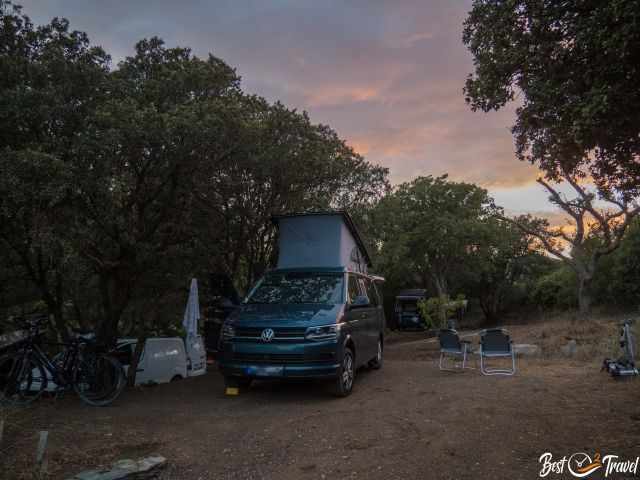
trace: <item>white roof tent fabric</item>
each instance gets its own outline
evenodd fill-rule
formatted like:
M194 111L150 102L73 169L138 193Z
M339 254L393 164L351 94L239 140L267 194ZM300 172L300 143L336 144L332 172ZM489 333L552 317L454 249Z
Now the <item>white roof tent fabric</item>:
M277 216L273 218L279 229L279 254L277 268L281 269L310 267L315 268L344 268L350 271L366 273L371 265L370 257L358 232L350 216L344 211L318 212Z

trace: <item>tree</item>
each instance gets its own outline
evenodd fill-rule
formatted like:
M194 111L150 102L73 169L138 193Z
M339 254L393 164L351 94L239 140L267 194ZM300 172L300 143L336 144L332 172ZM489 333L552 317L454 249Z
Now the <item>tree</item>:
M543 179L537 180L550 194L549 201L563 210L570 218L569 229L564 226L551 228L546 220L534 219L525 216L515 220L502 218L511 221L523 231L537 238L548 252L565 262L576 273L578 306L581 313L587 313L591 306L589 286L594 277L599 259L614 252L620 245L626 231L632 221L640 212L640 206L635 202L628 202L625 195L613 196L614 192L599 195L599 200L607 205L599 208L596 204L597 194L580 185L575 177L566 173L565 180L576 192L576 198L568 199L549 183Z
M117 336L119 322L134 297L138 283L163 264L175 247L188 244L195 228L186 214L193 202L194 176L205 164L214 168L223 155L219 134L223 120L219 118L220 104L237 94L238 80L231 68L211 55L206 61L193 56L187 48L166 49L159 38L137 42L135 56L127 58L111 74L109 80L110 95L88 119L83 131L76 137L73 147L74 161L72 169L76 186L75 197L80 213L75 223L76 248L97 275L103 317L100 323L99 336L104 342L113 343ZM161 289L173 286L166 282L157 286Z
M503 310L507 298L516 282L524 275L528 274L531 257L537 255L534 248L534 239L512 223L495 216L483 220L476 246L471 253L465 263L467 267L463 273L470 293L478 298L482 310L487 321L495 321Z
M465 92L467 101L474 110L498 110L517 97L521 104L516 111L517 119L513 129L519 158L537 164L551 181L561 178L566 174L588 174L603 192L612 188L631 196L637 195L640 187L640 121L640 90L636 87L640 82L640 0L614 0L603 2L584 0L565 2L550 0L476 0L464 24L463 40L473 55L475 71L466 81Z
M61 335L66 335L63 307L70 266L75 263L75 257L69 246L66 222L70 221L72 179L68 172L70 145L101 96L103 82L108 70L109 58L103 50L91 46L85 33L70 30L68 21L55 18L47 25L35 27L21 9L8 2L1 2L0 7L0 146L0 245L2 250L14 255L20 266L39 291Z
M274 214L347 208L357 212L381 197L388 189L387 170L370 164L357 154L327 126L312 124L307 114L291 110L279 103L271 105L260 97L242 97L239 111L235 118L240 120L236 130L241 146L225 161L212 166L199 177L198 194L199 216L209 219L204 232L211 268L220 269L234 278L240 290L246 291L275 260L276 232L271 218ZM210 248L212 238L217 248Z
M171 330L179 322L189 278L223 270L244 290L275 260L275 231L271 218L273 214L347 207L369 209L389 188L386 169L370 164L352 150L329 126L313 124L308 115L242 92L235 70L212 54L201 60L187 48L167 48L158 37L137 42L134 54L111 69L109 55L91 45L85 33L70 31L68 21L57 19L37 28L14 5L3 1L0 19L0 168L0 278L15 278L28 283L30 293L36 291L54 317L57 329L63 334L71 323L97 330L101 341L112 345L121 333L142 337L149 333ZM2 295L14 291L3 287Z
M585 313L589 308L588 285L593 277L598 259L614 251L630 222L638 213L635 201L640 193L640 93L637 87L640 79L640 32L637 27L640 17L640 2L627 0L558 2L550 0L524 1L475 0L464 26L463 39L474 57L475 73L470 75L465 84L466 99L473 110L498 110L518 96L523 101L516 111L517 121L512 129L516 142L516 153L519 158L538 165L545 175L539 181L551 194L550 200L564 210L575 223L575 232L568 234L560 228L545 232L546 224L522 224L524 230L538 237L546 249L568 263L578 275L578 294L580 310ZM576 192L577 198L570 200L562 197L550 182L566 181ZM596 197L609 203L613 210L598 210L593 203ZM586 191L582 184L591 180L597 189L595 194ZM570 254L565 253L563 243L570 245Z
M591 285L594 300L602 304L613 305L619 307L634 307L640 303L640 223L637 218L626 232L619 248L612 255L601 258L598 263L596 274Z
M446 296L450 293L449 280L453 274L479 246L484 221L496 213L497 209L485 190L472 184L452 182L444 175L439 177L421 177L398 186L393 192L382 199L372 214L378 235L375 239L378 261L384 273L392 278L403 277L413 277L424 286L432 286L438 296Z
M68 179L61 162L57 162L48 155L35 152L4 152L0 157L0 169L3 173L0 179L0 243L17 262L16 266L23 270L28 278L37 289L49 312L53 316L57 329L66 339L66 330L63 315L65 276L69 271L70 256L62 219L67 218L68 190Z

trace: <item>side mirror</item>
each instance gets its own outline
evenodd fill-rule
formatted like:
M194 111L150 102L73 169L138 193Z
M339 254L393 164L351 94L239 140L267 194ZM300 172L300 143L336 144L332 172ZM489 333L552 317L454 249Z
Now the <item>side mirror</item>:
M370 303L369 298L365 295L359 295L353 300L355 301L351 304L351 308L357 308L366 307L370 305Z

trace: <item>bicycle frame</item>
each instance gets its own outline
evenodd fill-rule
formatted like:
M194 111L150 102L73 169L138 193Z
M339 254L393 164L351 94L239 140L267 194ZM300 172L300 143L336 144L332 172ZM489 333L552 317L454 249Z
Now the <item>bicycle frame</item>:
M74 344L56 343L50 343L50 345L58 345L68 347L63 352L63 356L60 368L55 364L35 341L33 337L27 340L25 345L21 348L23 355L33 355L42 365L46 372L50 374L55 385L59 388L65 388L72 385L72 376L79 350L79 345Z
M39 327L43 322L30 322L28 336L11 346L11 352L3 356L0 401L14 403L26 404L38 398L43 391L58 392L74 390L84 403L94 406L110 405L120 394L126 385L126 377L122 366L116 358L110 356L105 348L82 334L66 343L54 342L47 342L40 332ZM55 345L64 347L60 353L50 358L46 345Z
M622 333L621 338L621 345L623 349L627 362L634 366L635 366L635 339L631 330L631 322L625 321L623 325Z
M603 362L602 370L607 370L614 378L628 377L632 377L640 375L640 373L635 365L635 339L631 330L631 326L634 320L625 320L622 325L619 341L623 354L618 360L606 359Z

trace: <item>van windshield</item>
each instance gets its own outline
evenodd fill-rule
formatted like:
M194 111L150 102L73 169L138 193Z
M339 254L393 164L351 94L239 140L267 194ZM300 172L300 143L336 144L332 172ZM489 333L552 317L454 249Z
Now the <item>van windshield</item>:
M246 303L255 304L336 304L343 302L343 275L338 273L332 274L301 272L291 272L287 273L274 273L266 275L249 296Z

